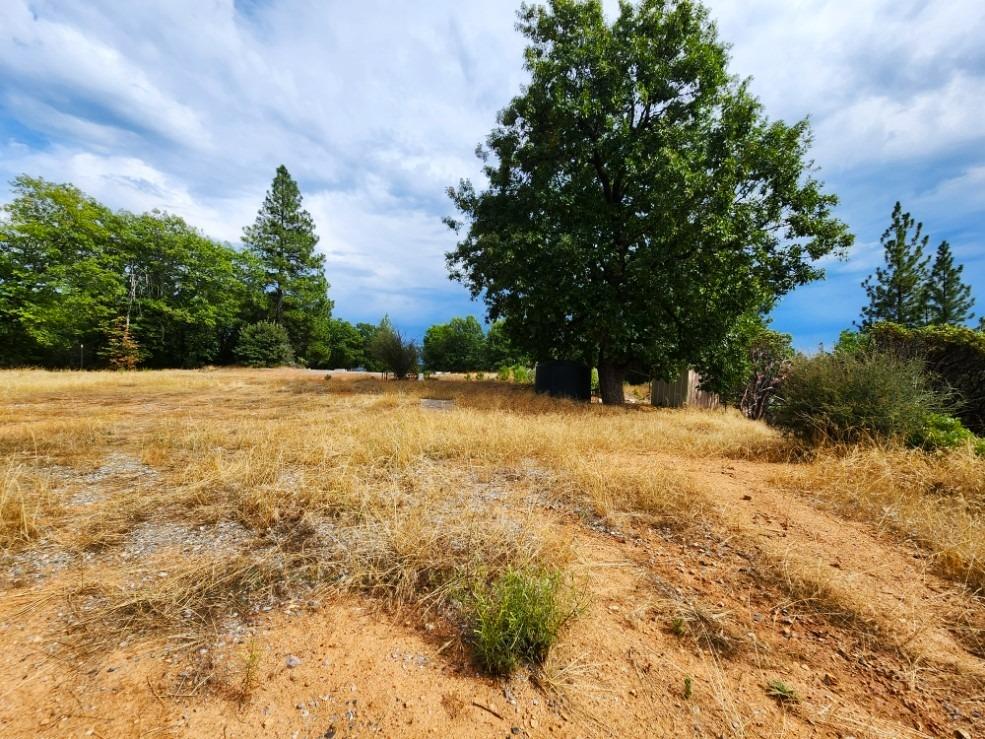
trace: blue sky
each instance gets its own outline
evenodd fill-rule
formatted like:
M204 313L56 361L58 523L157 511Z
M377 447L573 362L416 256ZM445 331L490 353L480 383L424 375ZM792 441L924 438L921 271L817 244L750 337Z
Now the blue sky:
M455 239L439 220L450 211L444 188L479 172L472 152L494 124L495 115L524 82L512 0L430 0L425 4L375 0L165 0L121 4L118 0L4 0L0 5L0 182L24 172L73 183L115 208L172 210L214 237L235 242L254 215L277 165L284 162L300 182L321 236L339 317L375 321L385 312L412 335L454 314L483 313L461 287L447 280L443 256ZM897 198L924 223L934 242L949 239L985 313L985 3L975 0L920 2L905 0L712 0L709 4L733 53L733 73L753 77L753 88L772 117L794 120L809 114L815 130L814 158L828 187L843 199L838 212L858 236L848 260L828 264L828 279L786 297L776 312L775 327L791 332L802 350L829 343L857 317L865 297L859 285L881 258L878 241Z

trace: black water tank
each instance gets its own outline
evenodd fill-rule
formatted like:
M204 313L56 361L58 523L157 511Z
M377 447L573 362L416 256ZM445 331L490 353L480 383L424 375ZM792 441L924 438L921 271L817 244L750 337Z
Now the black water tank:
M587 366L577 362L560 360L537 363L535 379L535 390L539 393L547 393L554 397L564 397L586 401L591 401L591 369Z

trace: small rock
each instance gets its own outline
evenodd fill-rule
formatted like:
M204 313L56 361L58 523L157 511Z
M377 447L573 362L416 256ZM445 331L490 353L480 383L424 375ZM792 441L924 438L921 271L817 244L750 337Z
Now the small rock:
M301 664L302 660L296 656L290 654L286 659L285 663L287 668L291 669L295 668Z
M958 728L954 732L955 739L971 739L971 735L967 732L962 729Z

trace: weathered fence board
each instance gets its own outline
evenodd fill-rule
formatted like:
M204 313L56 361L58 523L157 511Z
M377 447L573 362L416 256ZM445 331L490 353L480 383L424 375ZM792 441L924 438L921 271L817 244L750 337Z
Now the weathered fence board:
M669 382L660 380L653 380L651 387L651 403L656 406L673 408L686 407L712 409L718 408L720 401L718 395L700 389L700 376L695 370L686 370L675 380Z

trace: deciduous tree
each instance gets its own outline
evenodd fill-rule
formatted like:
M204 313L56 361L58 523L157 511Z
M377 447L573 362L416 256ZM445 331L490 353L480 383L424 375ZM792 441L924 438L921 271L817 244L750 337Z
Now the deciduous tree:
M453 318L448 323L431 326L426 332L423 341L423 362L429 370L457 372L470 372L490 368L486 366L485 345L485 335L479 322L471 315L464 318Z
M645 0L621 3L615 21L607 23L600 0L552 0L546 5L527 5L520 11L519 28L530 42L524 56L531 82L504 110L481 152L489 185L481 191L465 180L450 194L463 219L448 221L463 237L448 259L451 275L485 298L491 319L504 319L508 336L537 359L569 357L598 365L603 402L622 402L624 372L635 363L661 371L691 361L724 339L740 315L769 307L780 295L823 274L814 261L853 242L847 228L831 214L837 198L824 192L806 158L811 136L806 120L790 125L768 119L746 84L729 74L727 50L702 4L685 0Z
M79 366L81 352L91 362L106 341L105 330L117 316L126 293L120 260L112 240L118 230L117 218L113 212L73 186L58 184L24 175L13 180L13 201L3 206L0 224L0 337L3 343L0 363L34 363L52 366Z

